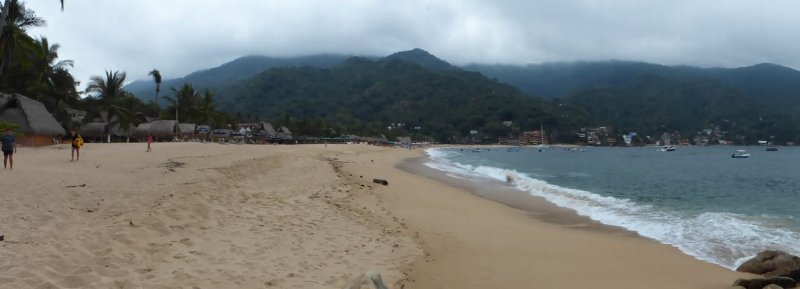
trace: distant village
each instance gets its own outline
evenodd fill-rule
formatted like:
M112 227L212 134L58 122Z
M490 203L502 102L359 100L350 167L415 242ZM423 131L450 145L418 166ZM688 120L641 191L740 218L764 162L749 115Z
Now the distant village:
M124 129L112 118L112 122L105 122L106 116L102 114L95 119L86 119L88 112L74 109L66 108L70 121L70 127L75 128L86 142L145 142L149 133L157 141L175 141L180 142L189 141L204 142L266 144L329 143L355 143L362 142L382 145L394 143L384 136L376 137L365 137L353 135L347 135L336 137L295 137L290 129L285 126L275 126L268 122L252 122L231 124L226 128L214 128L207 124L183 123L173 120L166 120L147 117L143 123ZM43 146L61 143L67 135L67 131L46 108L43 103L20 94L0 94L0 121L14 125L14 131L19 134L16 142L25 146ZM397 143L411 144L411 138L406 137L398 139Z
M263 144L270 143L292 144L301 143L349 143L364 142L381 145L394 144L412 144L410 137L399 137L396 141L387 139L384 135L377 137L366 137L351 135L345 135L337 137L324 137L294 136L288 127L282 126L275 127L270 122L258 122L231 124L224 128L214 128L209 125L190 123L180 123L175 120L166 120L147 117L145 122L124 130L117 121L103 122L108 118L102 115L94 119L86 120L87 112L68 108L67 112L73 125L87 142L140 142L146 140L148 133L158 141L202 141ZM690 136L684 136L677 132L665 132L657 136L645 136L632 132L620 132L609 126L581 128L575 135L570 137L569 144L596 146L632 146L655 145L659 146L688 145L739 145L746 144L743 139L731 139L718 127L703 129ZM23 135L17 140L20 144L28 146L43 146L61 142L67 132L41 102L19 94L0 94L0 121L17 125L16 131ZM544 129L524 131L516 127L512 121L503 121L503 125L509 132L497 139L497 144L514 146L531 145L548 145L559 139L557 132ZM469 132L469 143L491 143L475 128ZM773 145L769 140L759 140L758 144ZM399 128L404 124L391 124L388 129ZM414 127L412 130L419 131L421 127ZM784 145L796 145L790 142Z
M583 127L575 136L576 141L570 144L594 146L641 146L645 145L668 146L685 146L694 145L698 146L719 145L743 145L747 144L742 138L736 139L725 138L725 132L718 127L703 129L690 136L683 136L678 132L665 132L657 136L643 136L633 132L622 133L614 130L613 126L601 126L599 127ZM508 135L498 138L498 145L547 145L551 143L551 137L543 130L521 131L512 129L512 121L504 121L503 125L510 128ZM758 145L776 145L769 140L757 140ZM788 142L782 145L792 146L796 144L792 142ZM473 130L471 135L477 135L479 131Z
M103 116L90 120L86 120L87 112L68 108L67 112L74 127L78 128L78 132L86 142L130 142L145 141L149 132L157 141L202 141L268 143L295 143L291 130L283 126L276 128L267 122L245 123L240 123L233 127L212 129L211 125L204 125L192 123L180 123L175 120L162 120L148 117L145 122L124 130L117 122L103 122ZM42 146L61 142L67 133L63 127L41 102L19 94L0 94L0 121L16 125L15 131L22 135L17 139L19 144L27 146Z

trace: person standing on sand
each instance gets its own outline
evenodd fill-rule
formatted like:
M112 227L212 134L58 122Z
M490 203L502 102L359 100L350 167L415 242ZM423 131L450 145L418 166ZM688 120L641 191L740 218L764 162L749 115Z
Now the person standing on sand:
M2 142L2 148L4 159L4 169L8 168L9 169L13 169L13 154L16 153L16 149L17 147L15 141L15 137L10 128L6 128L2 136L0 136L0 142Z
M71 129L69 133L69 137L71 140L71 161L75 161L79 160L80 154L80 149L83 144L83 140L81 136L73 129Z
M150 152L151 150L151 144L153 143L153 139L152 135L148 132L147 139L147 150L145 151Z

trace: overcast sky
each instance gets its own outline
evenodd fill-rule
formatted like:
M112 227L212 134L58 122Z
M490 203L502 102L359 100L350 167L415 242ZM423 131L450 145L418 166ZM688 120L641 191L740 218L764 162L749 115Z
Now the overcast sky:
M105 70L127 71L129 80L147 78L147 71L157 67L165 78L181 77L196 70L214 67L241 56L254 54L282 57L327 53L384 56L398 51L421 48L453 64L484 63L520 64L580 60L630 60L675 65L738 67L769 62L800 69L800 1L792 0L660 0L656 1L634 0L531 0L513 1L463 0L459 1L407 0L389 1L347 0L222 0L65 0L65 11L60 11L59 0L28 0L26 5L47 21L47 27L30 30L33 36L46 36L51 42L61 44L60 57L75 60L74 74L84 87L90 76L103 74Z

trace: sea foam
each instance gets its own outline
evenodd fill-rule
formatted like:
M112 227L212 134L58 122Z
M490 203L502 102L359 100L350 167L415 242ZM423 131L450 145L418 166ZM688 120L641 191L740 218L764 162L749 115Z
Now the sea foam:
M431 168L442 171L449 175L457 175L463 178L479 181L511 182L514 187L531 195L540 197L558 206L573 210L578 214L608 225L617 226L636 232L640 235L678 248L685 253L699 259L732 269L759 252L768 249L782 250L794 254L800 254L800 250L795 245L800 239L800 232L793 231L782 225L782 218L769 216L749 216L727 212L717 212L689 213L669 211L644 204L639 204L630 200L601 195L586 191L561 187L531 177L530 175L513 170L489 166L473 165L461 163L454 160L458 154L448 149L429 149L425 151L431 159L424 164Z

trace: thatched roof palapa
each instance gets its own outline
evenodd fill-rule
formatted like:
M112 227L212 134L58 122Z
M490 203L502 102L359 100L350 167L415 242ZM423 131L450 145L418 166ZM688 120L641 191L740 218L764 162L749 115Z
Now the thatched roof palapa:
M138 139L145 139L147 136L151 123L142 123L137 126L133 131L133 137L134 137Z
M276 130L274 128L271 123L263 122L261 122L262 129L265 131L266 131L266 135L272 137L276 136L277 134Z
M108 127L108 123L99 123L88 123L81 126L78 132L82 137L87 138L102 138L106 136Z
M179 126L179 135L184 136L190 136L194 135L197 125L193 123L180 123Z
M176 136L178 127L178 122L174 120L158 120L150 123L149 130L150 134L154 137L163 138L170 138Z
M42 103L19 94L8 95L6 94L0 94L0 121L5 121L18 125L18 131L28 135L45 135L52 136L65 135L66 131L64 129Z

